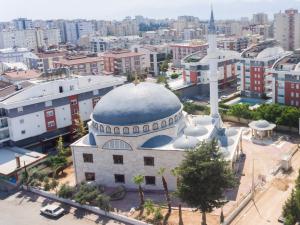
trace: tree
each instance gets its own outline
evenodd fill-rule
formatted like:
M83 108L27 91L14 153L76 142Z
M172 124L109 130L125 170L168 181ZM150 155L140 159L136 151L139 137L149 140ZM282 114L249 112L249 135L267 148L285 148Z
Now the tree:
M142 186L141 186L144 181L144 176L140 175L135 175L137 176L134 176L133 180L136 185L138 185L138 189L140 198L140 207L143 208L145 202L144 201L144 195L143 191Z
M79 188L79 191L75 194L74 199L78 203L83 205L88 203L89 204L90 204L97 199L97 198L100 193L97 187L91 185L85 184L81 184Z
M55 190L56 194L57 192L57 188L59 184L57 180L56 179L52 179L50 183L49 182L49 186L50 190Z
M247 104L237 104L232 106L231 106L229 110L228 109L228 114L236 117L240 120L240 118L248 119L252 119L253 117L252 113L249 109L249 105Z
M218 147L217 142L214 140L210 142L204 142L197 146L195 149L187 151L184 159L179 167L178 172L180 181L178 185L176 193L181 200L189 205L198 209L202 214L202 225L206 225L206 213L211 212L214 208L218 208L225 204L223 195L226 189L235 187L236 183L236 179L233 174L228 162L223 157Z
M162 182L164 189L165 197L167 202L168 208L168 213L170 214L172 209L171 206L171 201L168 188L167 182L164 176L164 174L166 169L164 168L160 168L160 169L158 173L161 177L162 178Z
M162 74L164 74L168 71L169 67L168 63L169 65L169 60L164 60L160 67L160 71L164 73Z
M80 117L77 117L79 118L75 120L75 124L74 135L75 138L80 138L84 136L88 133L87 129L84 123Z

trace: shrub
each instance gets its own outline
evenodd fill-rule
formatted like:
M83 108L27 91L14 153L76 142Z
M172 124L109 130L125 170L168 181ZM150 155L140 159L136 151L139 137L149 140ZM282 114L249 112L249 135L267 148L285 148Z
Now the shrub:
M180 76L178 74L174 73L171 75L171 79L176 79Z
M63 184L58 191L58 196L62 198L71 199L75 191L75 188L70 186L67 184Z

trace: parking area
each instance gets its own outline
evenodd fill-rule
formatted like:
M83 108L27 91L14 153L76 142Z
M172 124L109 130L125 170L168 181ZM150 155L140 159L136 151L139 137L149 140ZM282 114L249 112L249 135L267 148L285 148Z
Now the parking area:
M67 213L59 218L55 219L40 215L40 208L48 204L53 204L54 202L39 196L33 194L29 192L20 191L15 193L11 194L0 192L0 224L7 225L26 225L30 224L45 225L49 225L53 224L58 225L87 225L104 224L109 225L124 224L117 221L111 220L105 217L101 217L95 214L88 212L84 210L78 209L64 205L60 205L65 209ZM59 203L54 203L59 205Z

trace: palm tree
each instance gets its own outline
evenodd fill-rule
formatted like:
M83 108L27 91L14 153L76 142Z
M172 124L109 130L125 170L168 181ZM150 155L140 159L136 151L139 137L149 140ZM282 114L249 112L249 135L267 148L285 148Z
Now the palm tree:
M142 209L145 202L144 199L144 195L143 191L142 186L141 186L144 181L144 176L142 175L137 175L135 176L134 176L133 180L136 185L138 185L139 194L140 198L140 206Z
M171 201L170 197L167 183L165 178L164 175L166 169L164 168L160 168L159 172L157 173L161 176L164 189L166 199L168 207L168 212L170 215L171 211Z

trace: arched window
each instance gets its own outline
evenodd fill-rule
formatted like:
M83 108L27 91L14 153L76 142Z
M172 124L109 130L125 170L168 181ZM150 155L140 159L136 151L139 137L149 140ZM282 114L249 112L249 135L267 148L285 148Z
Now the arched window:
M173 123L173 118L170 118L169 121L169 125L172 125Z
M124 127L123 130L123 134L129 134L129 128L128 127Z
M152 128L153 130L157 130L158 128L158 124L156 123L154 123Z
M100 125L99 128L100 132L104 132L104 128L103 125Z
M150 131L149 130L149 125L144 125L143 127L143 131L146 132Z
M161 123L161 127L163 127L163 128L167 126L166 123L166 121L164 119Z
M114 134L120 134L120 129L117 127L115 127L114 130Z
M133 129L133 133L136 133L134 134L139 133L139 127L138 126L134 126Z
M106 128L106 133L111 133L111 129L108 125Z
M121 140L115 139L113 140L111 140L107 142L103 145L103 149L114 150L132 150L132 148L128 143Z
M178 120L178 116L176 114L175 116L175 122L179 121Z

